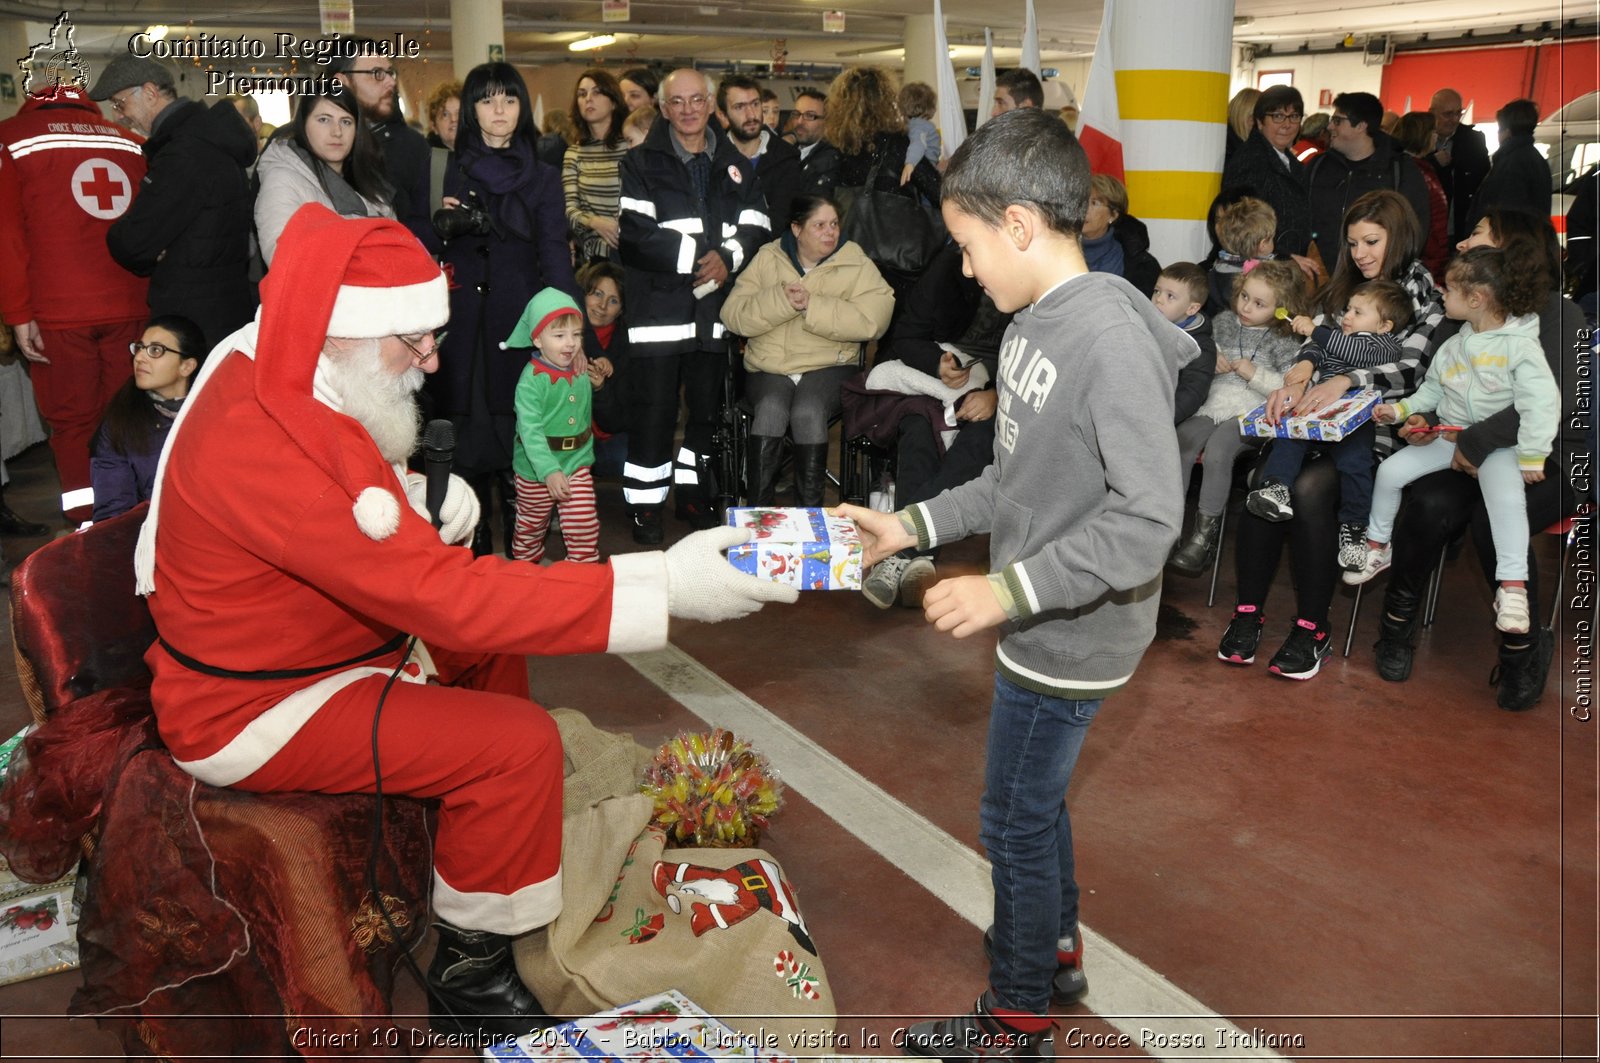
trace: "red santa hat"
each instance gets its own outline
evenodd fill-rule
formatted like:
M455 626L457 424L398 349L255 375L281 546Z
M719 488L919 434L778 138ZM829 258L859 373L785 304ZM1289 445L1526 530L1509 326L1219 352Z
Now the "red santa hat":
M309 203L296 210L281 234L271 268L261 285L262 306L254 374L257 399L293 442L352 497L354 517L363 532L377 541L389 537L398 527L401 507L391 484L383 486L354 482L345 466L332 410L312 395L314 374L327 337L367 339L424 333L444 325L449 313L446 279L431 256L411 232L393 220L377 218L344 219L319 204Z

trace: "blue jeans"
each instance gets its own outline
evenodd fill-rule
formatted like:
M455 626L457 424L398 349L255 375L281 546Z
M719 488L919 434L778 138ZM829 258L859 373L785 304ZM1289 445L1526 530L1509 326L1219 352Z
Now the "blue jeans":
M980 811L981 835L991 862L995 901L994 953L989 980L1000 1006L1042 1014L1049 1009L1058 938L1077 934L1078 902L1070 821L1064 798L1089 725L1101 706L1100 700L1075 701L1034 693L997 674L988 738L984 791Z

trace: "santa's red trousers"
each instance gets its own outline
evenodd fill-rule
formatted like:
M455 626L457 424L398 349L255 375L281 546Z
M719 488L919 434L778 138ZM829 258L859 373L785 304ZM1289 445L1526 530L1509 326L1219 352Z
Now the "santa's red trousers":
M440 917L463 928L515 934L546 924L559 912L563 754L557 728L548 714L529 699L526 657L515 655L473 655L429 648L443 685L394 682L383 704L379 729L379 754L385 794L440 799L433 871L448 889L435 891L435 909ZM371 741L374 708L387 677L374 675L347 686L321 707L272 760L234 787L259 792L290 790L337 793L373 792Z
M60 481L63 513L75 524L92 516L90 445L113 395L132 374L132 356L128 346L143 335L143 319L61 329L40 326L40 338L48 364L31 364L30 376L39 412L51 429L50 443Z

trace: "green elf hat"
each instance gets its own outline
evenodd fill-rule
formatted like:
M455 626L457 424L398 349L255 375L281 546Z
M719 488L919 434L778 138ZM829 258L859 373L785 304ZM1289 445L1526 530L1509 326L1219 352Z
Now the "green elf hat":
M500 349L533 347L536 336L553 320L571 314L582 316L582 312L575 301L567 293L552 287L545 287L531 299L507 340L499 344Z

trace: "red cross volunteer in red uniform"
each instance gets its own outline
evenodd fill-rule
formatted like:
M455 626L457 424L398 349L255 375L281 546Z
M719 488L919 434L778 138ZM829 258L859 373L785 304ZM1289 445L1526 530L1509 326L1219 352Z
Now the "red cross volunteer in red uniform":
M607 564L524 565L450 545L469 539L478 519L475 495L454 476L437 531L425 515L423 479L403 469L419 433L413 395L439 362L433 334L449 314L445 277L415 237L391 219L343 219L312 203L291 217L263 286L260 320L234 333L208 362L168 437L135 568L161 637L148 653L159 730L181 767L208 783L255 791L369 792L374 784L370 737L381 690L392 671L401 671L382 705L379 745L383 791L439 799L433 892L441 942L427 981L437 1023L467 1016L489 1033L524 1033L543 1012L515 974L507 938L543 926L560 912L562 753L554 723L529 698L524 656L649 650L665 645L668 615L725 620L796 595L733 570L720 552L747 537L737 529L716 529L687 537L667 551L616 556ZM424 649L401 667L403 633L419 636Z
M107 230L128 208L147 168L138 138L102 117L99 107L76 84L58 84L28 96L15 116L0 123L0 317L16 329L20 349L34 365L31 376L38 407L52 430L50 442L61 483L63 512L76 524L91 515L90 443L112 396L131 375L130 343L140 340L146 313L146 281L127 272L112 259L106 245Z

